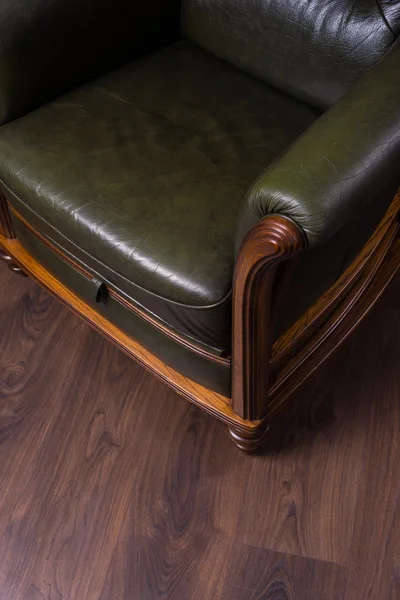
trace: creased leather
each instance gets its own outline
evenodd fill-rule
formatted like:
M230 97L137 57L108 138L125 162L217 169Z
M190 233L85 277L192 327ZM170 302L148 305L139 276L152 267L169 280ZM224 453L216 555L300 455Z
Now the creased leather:
M389 53L342 99L319 119L312 127L263 173L247 193L239 225L238 246L246 230L257 220L271 214L281 214L291 219L301 227L305 233L310 246L318 245L328 240L358 213L362 212L371 200L389 181L396 180L400 186L400 42L396 42Z
M391 46L400 31L400 0L183 0L183 31L188 38L214 54L259 78L307 102L323 109L332 105L357 81L364 75Z
M397 0L375 0L378 7L381 11L382 15L393 34L396 38L399 34L400 14L400 2Z
M32 210L23 215L29 222L138 303L178 331L219 351L230 349L231 319L231 293L236 224L246 190L263 169L320 115L318 111L250 77L186 42L181 42L149 57L141 59L77 90L0 129L0 177L16 196L8 199L23 214L23 204Z
M45 268L55 275L57 279L74 292L98 313L129 335L166 364L177 370L184 375L206 387L226 396L230 397L230 369L228 365L214 362L205 357L196 354L169 338L112 298L106 296L101 303L96 303L92 282L66 263L46 246L22 224L13 218L14 227L18 238L29 254L33 257Z
M250 225L274 212L292 219L305 231L311 250L304 253L290 291L289 311L282 302L276 330L288 327L295 311L302 311L336 279L347 257L353 257L390 199L378 195L388 180L397 179L399 161L400 72L398 43L346 96L346 91L390 49L399 33L399 1L345 0L299 2L278 0L185 0L183 27L187 35L210 52L256 76L257 80L186 42L177 44L92 82L0 129L0 177L11 191L9 200L28 214L37 228L103 279L178 332L222 354L230 347L230 305L236 225L240 223L237 245ZM0 25L4 29L0 51L0 119L10 120L65 89L130 58L164 45L176 36L178 1L151 3L139 6L119 0L109 24L108 17L111 1L78 3L83 11L76 20L77 0L44 0L40 3L7 0ZM174 349L160 336L117 308L114 321L133 335L136 325L144 345L160 356L172 352L171 361L189 376L216 389L207 367ZM54 272L74 282L83 298L90 285L46 250L46 260L54 261ZM318 119L320 112L301 101L325 108L344 96L335 107ZM75 44L66 44L67 33L75 35ZM228 379L226 371L222 376L225 391ZM340 240L340 256L336 254L336 240Z
M179 38L180 0L154 0L150 2L140 2L129 0L2 0L0 6L0 124L15 118L78 84L103 73L129 59L153 50Z

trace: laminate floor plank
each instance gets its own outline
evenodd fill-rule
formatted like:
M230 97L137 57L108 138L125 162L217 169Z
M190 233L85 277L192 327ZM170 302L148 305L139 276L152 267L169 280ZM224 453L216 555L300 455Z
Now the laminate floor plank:
M264 549L235 543L230 558L222 600L343 600L347 578L347 567L333 563L324 562L287 554L279 553Z
M367 432L367 442L365 447L362 480L357 507L354 533L349 562L349 577L346 600L400 599L400 318L400 311L388 310L380 317L381 329L379 344L372 348L364 358L365 375L362 381L359 396L370 404L363 403L365 408L364 418L360 422ZM365 328L356 341L368 343L368 333Z
M163 397L166 413L162 423L154 426L161 429L157 437L161 442L152 449L151 469L148 464L140 472L131 500L131 506L111 566L101 600L118 597L124 600L200 600L204 598L220 599L229 554L237 522L243 509L242 498L251 457L240 454L231 460L235 454L224 427L210 417L202 414L197 408L184 404L178 408Z
M400 600L400 468L399 451L400 407L400 277L394 283L357 332L298 393L292 414L280 419L289 440L293 433L290 418L305 431L296 445L279 454L250 457L241 454L229 440L225 427L181 398L118 351L29 280L18 278L0 265L0 600L361 600Z
M191 532L181 534L165 530L169 526L164 524L157 534L144 535L136 532L131 518L127 519L116 550L113 556L102 593L99 600L110 600L116 598L120 600L221 600L228 560L233 542L229 538L209 535L200 532L192 535Z
M308 399L321 399L321 404L334 406L334 416L329 426L321 429L308 429L296 445L277 455L255 457L250 466L249 482L246 492L246 507L239 522L236 538L241 543L325 561L347 564L351 546L359 492L367 431L359 424L360 405L347 400L358 393L357 372L349 373L349 346L338 355L339 360L330 361L296 394L296 401L307 406Z
M296 395L295 400L306 405L307 399L321 397L323 403L334 406L334 418L329 428L309 430L295 447L282 454L268 458L258 457L252 464L247 494L251 508L244 512L238 525L237 540L243 543L322 560L347 565L353 553L353 537L357 534L361 547L371 532L366 521L364 530L354 533L360 510L359 497L369 493L365 483L365 469L373 477L372 464L379 473L385 466L380 464L381 443L389 453L399 442L396 427L400 393L400 310L400 278L397 279L359 329ZM377 430L373 439L375 412L379 414L386 409L387 423ZM382 494L386 484L382 480L379 489ZM370 479L371 490L375 486ZM400 483L400 471L397 478Z
M136 458L146 451L153 438L145 425L149 415L144 407L146 394L156 395L160 384L54 302L36 286L28 297L24 296L23 307L14 314L23 331L16 337L6 336L9 345L1 355L2 406L1 419L2 460L0 523L3 532L0 553L0 591L2 600L34 597L79 599L99 597L121 527L130 503L131 493L136 481L135 471L142 464ZM41 361L37 359L30 345L32 331L41 348ZM151 416L161 421L163 404L153 403ZM10 357L19 354L19 362L25 368L15 370ZM27 382L23 387L19 380L20 370ZM10 333L15 332L15 322L9 321ZM20 343L26 336L29 343ZM53 316L58 326L52 326Z

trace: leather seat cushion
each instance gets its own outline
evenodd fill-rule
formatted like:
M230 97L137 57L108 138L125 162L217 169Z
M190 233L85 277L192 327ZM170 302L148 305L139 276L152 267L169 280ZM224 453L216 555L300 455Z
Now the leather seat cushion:
M9 201L31 225L142 308L183 335L220 353L229 350L231 330L230 316L235 230L245 190L269 163L319 117L318 111L253 78L186 42L180 42L155 54L139 60L88 84L1 128L0 133L0 176Z

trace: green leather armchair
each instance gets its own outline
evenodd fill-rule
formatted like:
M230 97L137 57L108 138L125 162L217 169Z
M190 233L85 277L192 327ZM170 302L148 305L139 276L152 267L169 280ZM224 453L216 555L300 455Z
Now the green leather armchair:
M108 338L191 401L226 423L236 446L251 453L264 442L269 427L301 383L320 365L357 325L399 269L400 100L400 1L334 0L329 2L286 0L160 0L150 3L133 3L127 0L8 0L0 15L0 248L0 257L13 271L31 276Z

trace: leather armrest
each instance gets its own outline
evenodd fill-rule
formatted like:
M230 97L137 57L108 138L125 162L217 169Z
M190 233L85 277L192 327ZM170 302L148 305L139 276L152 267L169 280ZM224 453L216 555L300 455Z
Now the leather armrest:
M396 42L388 54L332 108L328 111L261 175L248 191L240 221L237 241L239 246L244 235L256 221L270 214L278 214L289 218L303 230L310 247L325 242L367 206L390 181L400 183L400 42Z
M38 0L3 0L0 10L0 124L16 118L70 88L108 70L132 57L151 51L177 39L180 25L180 0L154 0L150 2L139 2L135 0Z

